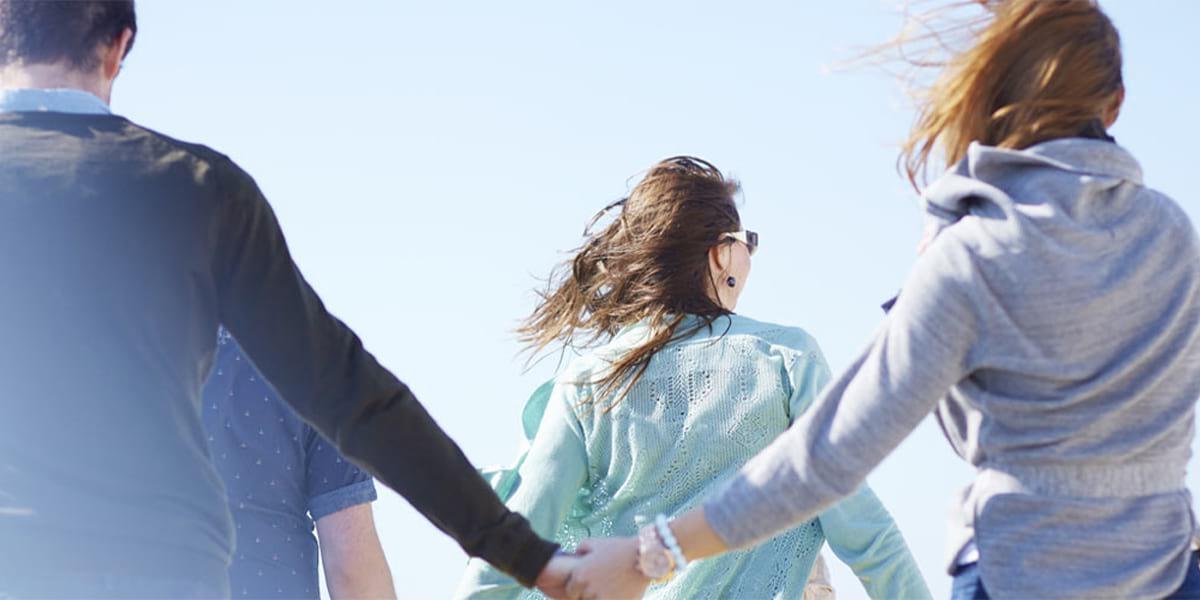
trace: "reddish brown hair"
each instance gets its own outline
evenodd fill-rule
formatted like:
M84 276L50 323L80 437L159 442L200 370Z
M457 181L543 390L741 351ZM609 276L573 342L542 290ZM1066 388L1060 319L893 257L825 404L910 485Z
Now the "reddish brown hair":
M740 219L734 200L740 184L724 176L715 166L698 158L684 156L667 159L654 165L628 196L612 204L595 216L584 233L586 240L572 258L555 269L537 307L518 330L522 342L534 354L557 342L566 348L585 349L608 340L624 326L646 320L654 331L649 340L615 360L611 368L595 381L600 396L613 398L619 388L627 389L641 377L653 355L674 340L711 325L714 319L729 312L712 299L716 286L709 268L708 250L721 242L722 234L740 230ZM615 219L597 233L590 230L611 210L620 210ZM702 317L698 323L684 331L679 330L686 314ZM606 411L616 405L623 393L606 404Z

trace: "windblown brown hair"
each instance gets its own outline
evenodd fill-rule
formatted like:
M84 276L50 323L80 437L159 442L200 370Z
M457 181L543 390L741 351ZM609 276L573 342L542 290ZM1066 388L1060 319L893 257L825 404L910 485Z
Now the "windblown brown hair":
M602 408L611 411L644 373L653 355L672 341L711 326L714 319L729 312L711 298L717 287L709 268L708 250L722 242L722 234L740 230L740 219L734 200L740 184L724 176L714 165L695 157L682 156L665 159L652 167L627 197L613 203L597 214L584 231L585 242L569 259L554 270L536 308L517 331L528 351L536 354L555 343L574 350L591 348L610 339L624 326L648 319L653 334L646 342L619 357L595 381L596 397L585 398L584 403L597 404L597 397L611 398ZM619 209L619 214L599 232L591 231L608 212ZM688 314L700 317L699 322L683 331L679 328Z
M944 28L927 28L927 33L912 40L898 40L899 44L932 40L939 44L952 34L967 32L973 45L939 65L926 61L917 66L943 66L942 74L923 96L918 118L901 152L902 165L914 187L925 177L931 157L939 147L948 166L962 159L972 141L995 147L1021 149L1056 138L1077 136L1094 131L1104 132L1103 118L1117 109L1123 92L1122 57L1118 32L1094 0L979 0L955 5L959 8L973 5L984 8L983 17Z

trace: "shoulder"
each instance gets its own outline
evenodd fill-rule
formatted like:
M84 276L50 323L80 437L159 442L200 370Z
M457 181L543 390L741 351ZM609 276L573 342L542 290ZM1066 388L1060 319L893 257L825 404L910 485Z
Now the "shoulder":
M809 355L824 361L820 347L815 337L801 327L762 321L736 314L716 318L709 327L704 327L689 337L675 341L671 345L697 346L711 348L715 342L720 347L727 345L750 346L765 355L785 355L789 357ZM621 348L603 345L572 358L557 374L554 380L555 387L567 388L559 392L571 395L584 394L593 381L601 377Z
M577 394L580 389L586 387L603 371L612 363L608 358L611 353L605 353L606 347L602 346L579 354L566 361L565 365L559 369L552 380L545 385L550 386L550 390L560 395L566 392Z
M131 135L139 137L149 143L157 145L164 151L177 153L180 158L189 157L199 161L225 166L233 165L233 161L227 156L206 145L184 141L131 121L127 121L127 127Z
M754 360L764 360L774 364L782 364L785 371L790 372L809 366L821 370L827 370L825 358L815 337L801 327L758 320L735 314L715 319L711 329L707 329L682 343L695 345L704 348L724 348L732 350L734 355Z
M243 188L255 185L253 178L228 156L206 145L181 140L127 120L130 131L142 138L153 154L170 159L169 163L185 163L192 168L192 173L197 183L213 182L228 187Z
M1023 269L1028 266L1028 257L1017 249L1016 244L1007 243L991 244L996 238L983 230L989 226L979 219L968 217L952 226L942 230L916 259L904 285L904 294L911 295L918 293L924 294L933 302L940 294L951 293L968 295L976 287L981 271L980 266L986 264L993 271L1000 273Z
M1160 220L1164 228L1171 230L1180 237L1187 240L1189 245L1194 245L1193 239L1196 235L1193 222L1187 213L1178 202L1166 194L1155 189L1144 186L1140 188L1139 193L1158 207L1161 213Z
M758 339L770 346L801 352L819 351L819 346L815 338L801 327L756 320L740 315L735 314L717 319L713 325L713 336L719 336L723 334L728 337L746 336Z

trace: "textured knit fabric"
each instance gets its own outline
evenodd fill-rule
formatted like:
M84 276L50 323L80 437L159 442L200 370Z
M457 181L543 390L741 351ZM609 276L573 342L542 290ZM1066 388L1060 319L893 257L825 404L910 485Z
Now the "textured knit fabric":
M212 464L200 416L200 389L212 363L218 324L224 324L288 403L350 458L367 467L473 555L483 557L530 584L557 548L537 537L524 519L508 510L403 383L378 364L349 329L329 313L294 265L274 214L252 179L228 158L205 147L176 141L113 115L17 111L0 114L0 386L0 582L71 572L193 579L225 586L234 536L220 480Z
M614 359L644 340L650 329L644 323L624 329L607 345L573 361L555 381L532 397L524 417L527 433L537 432L518 469L495 479L503 497L510 495L509 506L528 515L536 530L571 549L586 537L630 536L660 513L674 517L693 507L786 428L807 407L830 375L816 342L802 330L735 317L723 318L688 338L671 343L653 357L645 374L610 413L579 404L594 392L593 382ZM853 496L811 520L779 534L759 548L696 563L666 584L649 589L650 598L796 598L802 595L815 558L826 540L840 559L853 568L872 598L928 598L928 590L893 520L872 492L864 486ZM524 593L510 580L478 561L472 561L458 591L459 598L513 598Z
M950 533L951 560L973 540L978 547L980 574L987 590L998 597L1162 598L1180 586L1187 568L1195 524L1184 479L1194 428L1194 406L1200 391L1200 254L1190 220L1172 200L1144 186L1137 162L1116 143L1072 138L1046 142L1020 152L973 145L965 159L926 191L927 211L945 227L916 263L897 302L868 348L793 427L706 503L706 516L719 535L732 547L746 547L812 515L850 491L934 409L954 450L979 471L958 502Z
M378 497L371 476L341 456L333 445L296 416L261 375L228 332L221 330L213 369L204 387L202 415L214 464L224 483L236 532L236 547L229 575L232 598L319 599L318 541L314 534L315 521L345 509L374 501Z

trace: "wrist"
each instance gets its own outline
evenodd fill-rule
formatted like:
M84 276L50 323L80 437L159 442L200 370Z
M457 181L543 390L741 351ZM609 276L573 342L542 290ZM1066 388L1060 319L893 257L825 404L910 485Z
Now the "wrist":
M689 562L683 553L681 547L672 531L669 521L665 515L659 514L655 521L656 529L662 542L664 543L674 559L677 570L682 570L687 567Z
M669 580L686 567L688 563L682 552L665 516L660 514L654 521L639 530L638 541L637 566L639 572L655 583L661 583Z
M509 572L523 587L530 588L536 587L549 570L550 563L555 556L561 553L561 549L558 544L547 541L533 533L530 528L531 537L522 546L514 560Z

